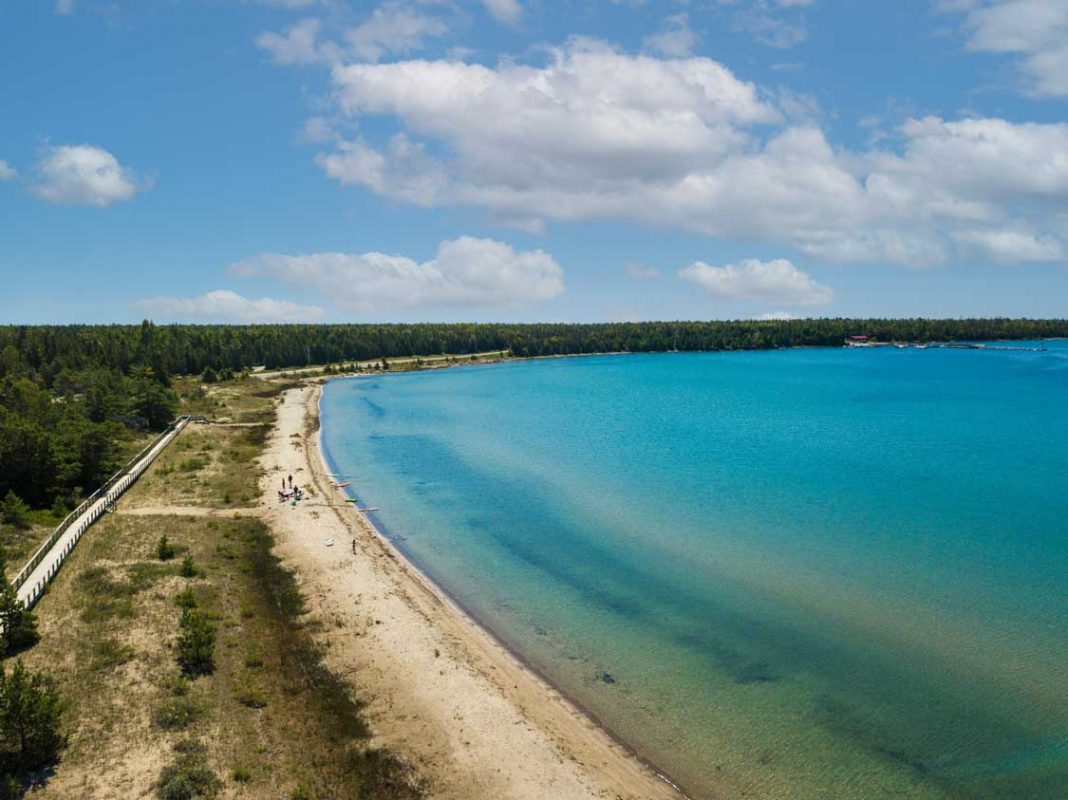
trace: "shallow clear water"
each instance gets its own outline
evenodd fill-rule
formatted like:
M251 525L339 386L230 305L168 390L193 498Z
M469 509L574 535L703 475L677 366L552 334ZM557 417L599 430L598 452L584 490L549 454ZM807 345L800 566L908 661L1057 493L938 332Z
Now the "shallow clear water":
M382 507L372 518L414 562L534 666L697 797L866 798L895 797L1068 798L1068 342L1047 342L1048 352L869 349L615 356L546 360L337 381L327 384L322 402L324 454L362 502Z

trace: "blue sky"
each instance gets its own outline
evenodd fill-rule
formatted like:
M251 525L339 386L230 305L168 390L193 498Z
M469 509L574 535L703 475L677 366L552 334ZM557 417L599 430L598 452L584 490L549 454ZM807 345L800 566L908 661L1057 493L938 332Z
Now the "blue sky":
M0 322L227 321L605 320L801 316L1065 316L1068 285L1068 5L1062 0L712 0L684 2L550 2L546 0L388 0L376 4L327 0L11 0L0 13L0 274L5 280Z

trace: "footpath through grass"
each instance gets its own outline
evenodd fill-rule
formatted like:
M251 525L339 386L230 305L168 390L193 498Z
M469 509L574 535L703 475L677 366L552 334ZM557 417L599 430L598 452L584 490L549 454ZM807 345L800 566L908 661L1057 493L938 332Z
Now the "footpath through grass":
M36 608L42 641L20 657L29 668L51 672L67 705L64 721L70 742L54 772L29 791L29 798L158 797L166 800L221 797L413 800L424 795L417 777L390 753L369 747L369 730L361 707L344 681L325 667L313 635L319 623L307 612L294 575L272 554L272 532L253 512L217 502L213 516L133 514L123 510L152 505L211 505L217 489L160 497L158 482L140 483L84 537ZM168 454L177 465L206 451L215 465L239 448L243 457L230 460L227 474L255 503L258 473L240 470L262 451L266 428L194 428L193 444ZM255 380L235 390L242 413L258 424L273 415L273 386ZM185 657L190 645L209 655L191 668ZM262 396L243 394L254 387Z

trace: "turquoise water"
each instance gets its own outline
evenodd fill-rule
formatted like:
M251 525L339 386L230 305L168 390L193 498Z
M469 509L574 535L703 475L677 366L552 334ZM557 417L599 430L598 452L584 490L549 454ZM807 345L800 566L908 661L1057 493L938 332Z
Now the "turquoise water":
M373 519L410 558L513 649L697 797L824 798L941 797L945 798L1068 798L1068 342L1048 342L1048 352L868 349L613 356L534 361L337 381L327 384L322 401L324 453L362 501L382 508Z

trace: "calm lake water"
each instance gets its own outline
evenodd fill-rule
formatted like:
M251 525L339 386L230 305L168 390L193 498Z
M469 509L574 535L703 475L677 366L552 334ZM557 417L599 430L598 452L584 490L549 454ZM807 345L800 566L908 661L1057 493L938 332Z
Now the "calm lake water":
M327 384L322 403L324 452L361 501L382 508L372 518L405 554L524 658L697 797L820 798L1068 798L1068 342L1047 342L1048 352L868 349L614 356L534 361L338 381Z

